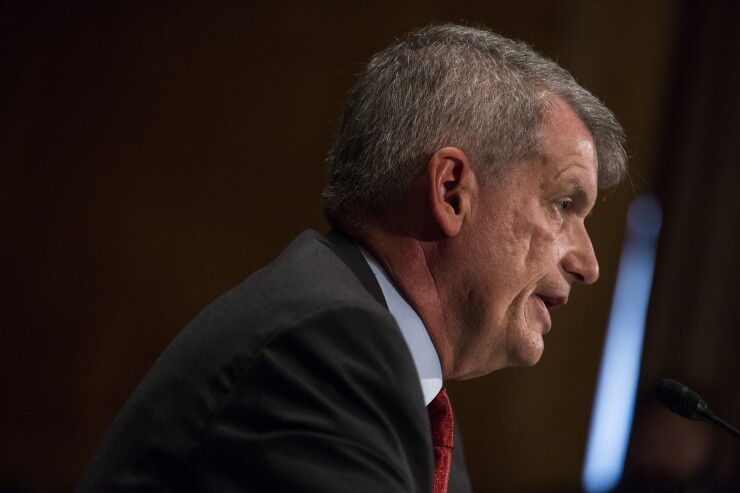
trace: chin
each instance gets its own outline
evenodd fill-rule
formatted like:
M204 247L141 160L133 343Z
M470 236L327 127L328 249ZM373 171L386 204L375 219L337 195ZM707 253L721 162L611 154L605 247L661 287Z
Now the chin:
M538 363L541 358L544 351L544 342L539 334L536 338L521 342L514 350L510 352L509 358L510 362L510 366L521 367L530 367Z

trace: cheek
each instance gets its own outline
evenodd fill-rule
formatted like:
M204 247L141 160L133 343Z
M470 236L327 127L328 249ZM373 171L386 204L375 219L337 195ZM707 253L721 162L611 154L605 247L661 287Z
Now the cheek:
M521 211L516 211L510 214L505 223L502 224L497 235L499 250L507 262L516 264L520 263L530 249L532 234L534 228L531 217Z
M526 264L530 269L537 266L541 266L544 268L548 268L552 267L552 263L558 258L560 251L560 245L556 234L552 228L537 224L531 224L530 235L528 239L528 247L526 257Z

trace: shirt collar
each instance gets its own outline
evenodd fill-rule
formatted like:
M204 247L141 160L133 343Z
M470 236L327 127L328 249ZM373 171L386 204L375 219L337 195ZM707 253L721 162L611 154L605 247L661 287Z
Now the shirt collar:
M388 308L399 326L406 343L410 351L420 380L421 387L426 405L430 403L442 388L442 373L440 360L426 329L418 315L401 295L383 267L364 249L360 247L360 250L374 274L384 295Z

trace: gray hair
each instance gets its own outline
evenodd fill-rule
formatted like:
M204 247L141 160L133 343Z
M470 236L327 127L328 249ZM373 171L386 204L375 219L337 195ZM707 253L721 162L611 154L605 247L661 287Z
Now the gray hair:
M450 146L462 149L483 181L488 181L537 153L540 129L550 106L549 94L555 94L568 103L592 134L597 150L599 188L615 186L627 174L623 131L613 114L596 97L580 86L567 71L521 42L505 38L490 31L450 24L420 28L374 56L364 70L350 95L334 145L328 156L329 182L323 193L325 215L332 224L355 222L364 215L388 212L417 176L423 173L432 155L441 148Z

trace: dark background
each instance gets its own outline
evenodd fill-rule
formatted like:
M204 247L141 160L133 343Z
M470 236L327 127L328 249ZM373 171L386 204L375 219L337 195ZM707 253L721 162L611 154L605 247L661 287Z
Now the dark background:
M737 323L740 233L738 197L740 50L740 1L609 0L433 1L355 3L335 1L146 1L122 2L3 2L0 6L0 234L0 485L44 492L70 492L112 418L165 345L208 302L272 259L303 228L326 230L318 199L325 180L325 159L347 93L368 57L411 28L439 21L481 23L505 35L525 40L569 69L581 83L606 102L626 128L632 170L629 182L602 196L589 225L602 269L601 282L588 289L575 288L570 306L557 313L543 359L535 368L502 371L478 380L452 384L453 403L462 423L471 474L477 492L578 491L597 371L623 235L626 206L640 193L653 190L663 202L665 216L645 348L641 388L649 390L665 375L680 379L705 394L714 411L740 425L740 337ZM675 429L701 433L708 444L698 476L729 491L740 491L738 446L718 431L677 418ZM649 435L657 426L642 424L648 414L638 413L626 472L640 482L646 461L654 471L665 440ZM696 442L671 444L673 452ZM678 454L668 453L668 469Z

